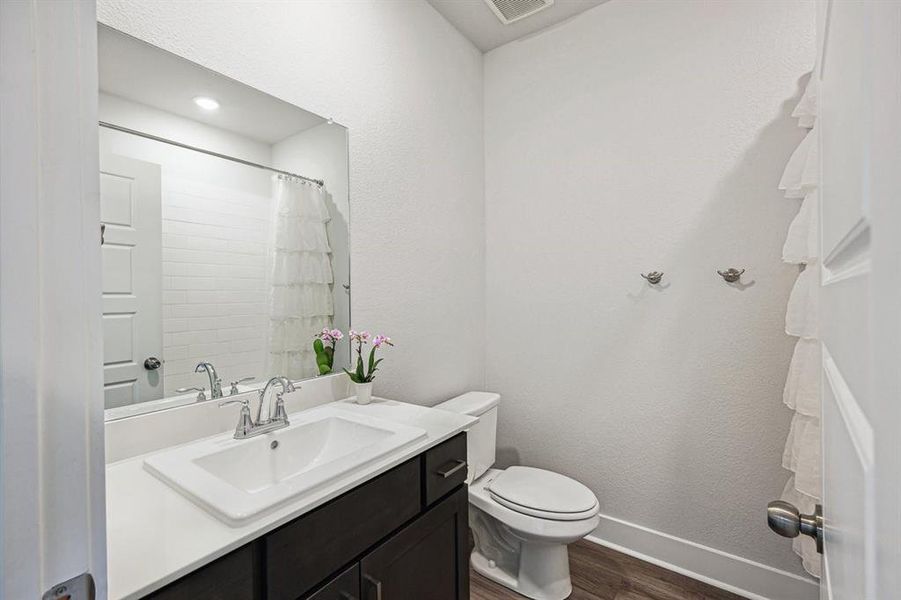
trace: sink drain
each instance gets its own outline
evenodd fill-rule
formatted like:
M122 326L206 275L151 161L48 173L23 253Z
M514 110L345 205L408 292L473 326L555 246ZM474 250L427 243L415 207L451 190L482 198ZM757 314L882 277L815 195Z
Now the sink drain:
M279 446L279 442L277 440L273 440L270 444L270 448L274 450L275 449Z

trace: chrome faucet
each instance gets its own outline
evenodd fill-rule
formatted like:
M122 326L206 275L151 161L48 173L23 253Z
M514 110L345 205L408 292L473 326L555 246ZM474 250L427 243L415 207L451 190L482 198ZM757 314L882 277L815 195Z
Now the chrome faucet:
M192 391L197 391L198 394L195 401L200 402L206 401L205 388L201 387L183 387L181 388L177 388L175 391L180 394L185 393Z
M241 404L241 411L239 417L239 422L235 430L234 439L244 439L253 437L288 426L289 422L284 405L283 394L295 391L295 386L286 377L278 376L270 379L259 393L259 404L256 419L251 418L250 402L248 398L228 400L219 403L220 407L232 404ZM268 405L266 399L270 389L277 385L281 385L283 391L275 393L275 409L273 415L271 397ZM264 404L267 408L264 421L263 409Z
M282 398L282 394L295 391L294 385L285 376L277 376L270 379L259 393L259 404L256 419L257 425L263 425L278 419L284 417L287 425L287 421ZM276 400L275 413L273 416L271 396L268 404L266 401L267 394L271 388L276 385L281 385L283 391L276 394ZM264 404L267 408L264 420L263 411Z
M205 371L208 376L210 382L211 396L212 399L222 398L221 378L220 380L213 365L208 362L200 362L195 369L195 373L200 373Z

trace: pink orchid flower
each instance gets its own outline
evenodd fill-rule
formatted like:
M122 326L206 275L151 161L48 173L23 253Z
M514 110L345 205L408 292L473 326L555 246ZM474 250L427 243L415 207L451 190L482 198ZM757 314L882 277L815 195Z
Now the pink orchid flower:
M373 345L375 348L379 348L383 345L393 346L393 344L390 337L380 334L376 335L373 341Z

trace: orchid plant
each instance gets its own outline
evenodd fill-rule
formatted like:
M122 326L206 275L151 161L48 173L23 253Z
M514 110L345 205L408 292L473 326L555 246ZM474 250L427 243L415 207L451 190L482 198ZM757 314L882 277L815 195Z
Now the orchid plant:
M354 351L357 355L356 367L355 371L344 370L353 382L359 384L369 383L373 381L379 364L383 360L382 358L376 359L376 351L380 349L384 346L393 346L391 339L387 336L380 334L372 337L370 333L366 331L358 332L351 329L349 333L351 345L356 344ZM371 342L372 342L372 347L368 355L368 368L364 368L363 350L363 346Z
M316 360L320 375L325 375L332 371L335 349L337 344L344 336L340 330L336 329L330 329L326 327L320 333L316 334L313 344L313 348L316 355Z

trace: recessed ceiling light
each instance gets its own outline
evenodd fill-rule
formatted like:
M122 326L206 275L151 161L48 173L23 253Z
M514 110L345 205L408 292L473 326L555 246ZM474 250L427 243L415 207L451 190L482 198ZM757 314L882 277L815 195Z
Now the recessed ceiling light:
M203 96L198 96L193 98L194 103L202 109L211 111L218 109L220 105L218 101L212 98Z

